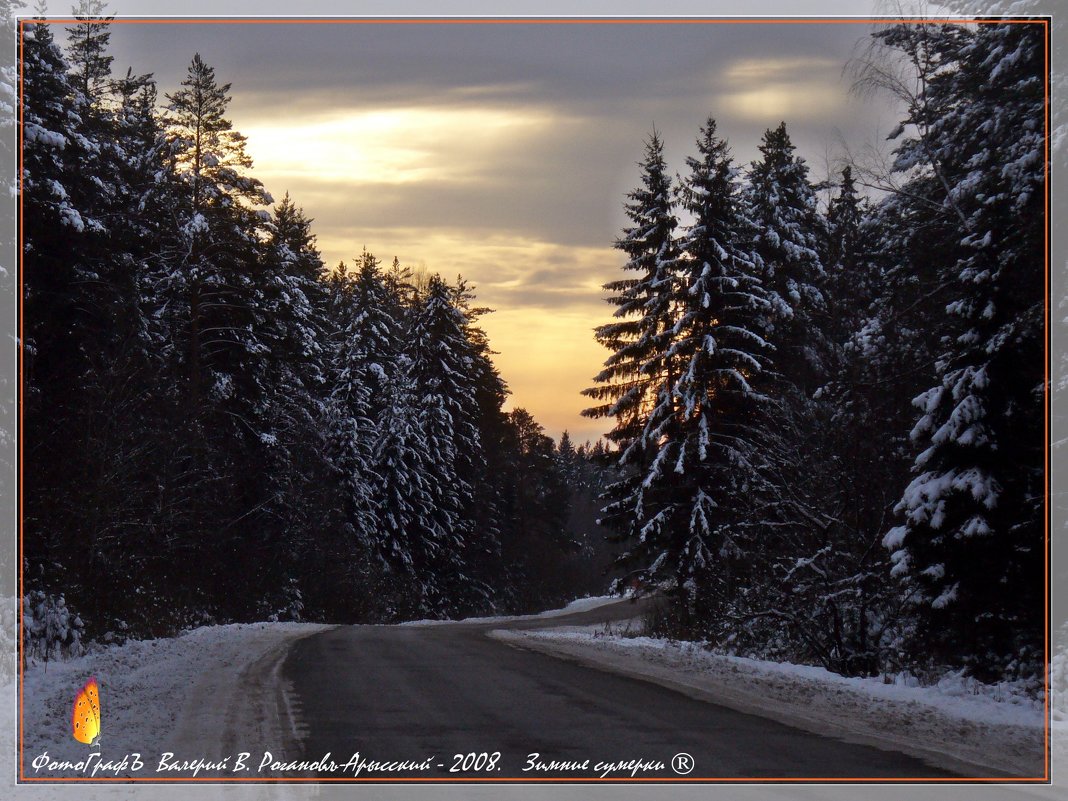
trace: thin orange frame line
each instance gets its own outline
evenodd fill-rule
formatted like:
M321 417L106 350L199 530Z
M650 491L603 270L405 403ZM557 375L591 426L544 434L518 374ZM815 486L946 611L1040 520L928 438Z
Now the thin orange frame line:
M992 777L970 778L944 777L920 778L896 777L862 778L837 777L799 778L756 778L644 777L620 778L578 777L558 778L540 777L518 778L471 777L439 778L434 777L388 778L355 777L351 778L331 777L296 777L290 778L248 777L183 778L179 777L127 777L102 776L93 778L67 777L24 777L19 781L42 783L109 782L134 783L186 783L193 782L226 783L273 783L277 784L323 782L398 784L443 782L513 784L533 782L565 784L572 783L597 783L624 784L633 782L652 783L698 783L769 784L826 783L875 784L892 783L927 784L932 782L966 784L982 783L1011 785L1028 783L1040 785L1049 781L1042 777Z
M1050 173L1051 159L1051 107L1049 90L1051 81L1050 57L1051 43L1050 19L1043 20L1045 56L1044 63L1045 97L1045 163L1044 168L1045 190L1045 223L1044 230L1045 258L1044 292L1045 298L1044 321L1045 374L1044 403L1045 419L1044 424L1045 434L1044 441L1046 480L1044 489L1045 499L1044 540L1044 578L1045 582L1044 603L1044 636L1045 640L1044 657L1044 749L1045 753L1044 778L1051 782L1050 662L1051 649L1050 590L1050 524L1051 506L1050 489L1052 477L1050 448L1051 436L1050 422L1051 418L1050 373L1051 350L1050 305L1051 256L1050 251L1050 206L1052 201Z
M17 268L19 287L18 351L17 356L18 380L18 524L19 602L19 639L16 655L19 661L19 775L24 778L24 749L23 745L24 723L24 660L23 656L24 582L23 570L24 554L24 526L23 522L25 481L23 477L25 440L24 433L24 420L25 408L23 388L24 333L23 246L24 220L24 117L24 25L19 21L19 75L18 142L19 148L17 186L19 194L19 211L18 232L19 252L17 256Z
M49 779L25 774L23 735L25 718L23 660L19 658L19 782L28 782L256 782L373 782L377 783L444 782L554 782L559 783L582 782L626 783L631 782L829 783L850 782L882 784L946 782L965 783L1049 783L1051 766L1050 735L1050 610L1050 265L1050 18L1031 19L879 18L817 18L779 19L730 17L717 19L699 18L656 19L630 18L360 18L181 18L99 19L55 18L40 20L21 16L18 20L19 46L19 177L18 273L19 281L18 355L19 403L18 436L19 515L18 519L19 561L19 652L22 647L23 570L21 557L23 550L23 436L22 351L23 343L22 240L23 213L22 170L23 47L25 27L42 21L49 25L77 25L81 23L144 25L310 25L333 25L340 22L350 25L725 25L827 25L831 23L879 25L1042 25L1045 54L1046 165L1045 344L1045 395L1046 467L1045 574L1045 699L1043 703L1043 737L1045 756L1041 778L1003 779L982 776L954 779L863 778L853 779L816 778L706 779L548 779L544 778L510 779L379 779L341 778L280 780L263 778L234 779L164 778L83 778Z
M203 17L177 18L173 17L117 18L52 18L37 20L27 17L19 17L20 24L39 22L68 25L83 24L356 24L415 25L420 24L475 25L488 24L494 25L505 24L535 25L550 24L570 25L633 24L637 25L770 24L774 25L797 24L956 24L960 25L1009 24L1035 24L1039 19L985 19L864 17L789 18L729 17L715 19L682 17L670 18L601 17L597 18L487 18L483 17L459 18L414 17L322 18L283 18L273 19L230 17Z

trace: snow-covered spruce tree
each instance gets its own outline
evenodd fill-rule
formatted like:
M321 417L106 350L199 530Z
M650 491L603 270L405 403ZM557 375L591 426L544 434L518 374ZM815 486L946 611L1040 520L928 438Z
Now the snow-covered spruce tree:
M23 92L22 124L24 133L23 166L20 186L24 207L23 244L25 264L25 301L28 320L26 350L29 395L32 399L53 372L72 372L76 381L78 368L59 363L76 355L70 353L69 337L58 335L79 324L79 315L75 314L76 291L73 287L87 279L78 263L86 228L100 226L77 206L73 196L77 162L88 157L97 144L78 135L82 122L76 111L76 91L67 78L67 65L46 22L36 22L25 27L22 56Z
M375 493L379 478L373 467L373 450L380 432L379 419L370 416L371 391L361 378L364 351L370 348L356 324L355 273L342 261L334 270L323 271L316 311L321 332L323 384L314 403L316 446L321 451L312 459L324 473L307 504L308 514L315 518L295 572L308 580L302 590L304 601L321 619L378 621L388 617L385 590L375 582L387 572L381 554L374 552L374 543L386 537L377 522ZM377 266L377 261L369 253L364 256ZM379 353L375 358L385 361L386 357Z
M312 421L316 402L323 394L327 380L328 355L324 352L321 313L326 301L325 289L320 280L323 264L311 230L311 221L293 202L287 193L264 228L268 236L267 247L260 258L261 268L253 278L258 291L261 325L257 333L268 351L263 361L269 373L264 391L275 408L272 413L291 420L278 419L274 422L282 430L265 432L269 441L274 433L276 441L315 425Z
M931 251L945 257L933 266L952 293L934 386L915 399L922 414L911 435L919 449L914 478L897 507L904 519L883 541L893 552L894 570L917 605L918 632L912 647L917 658L937 664L963 665L983 680L1041 672L1043 637L1044 400L1043 345L1044 94L1042 26L1021 24L989 24L969 28L953 26L894 27L876 35L914 61L920 47L940 65L925 82L905 122L915 133L898 145L897 169L919 173L903 190L923 195L943 222L948 243Z
M830 201L826 215L824 256L826 273L824 289L826 314L821 322L827 353L824 358L832 377L842 356L841 348L857 329L872 299L871 253L866 253L864 226L867 204L858 192L851 166L847 165L842 170L838 192Z
M405 344L413 390L417 399L417 422L426 450L425 479L432 501L433 523L426 528L434 539L433 548L438 553L432 564L427 558L425 568L433 571L440 596L428 598L429 608L437 614L448 614L486 603L489 589L470 575L466 565L467 551L479 533L474 531L472 509L475 492L471 479L485 459L479 429L473 353L465 332L467 322L461 310L456 307L452 289L436 274L429 278L425 293L413 310Z
M389 573L383 578L384 614L388 619L417 617L421 615L446 616L442 583L437 570L439 564L451 561L449 528L456 525L455 510L438 508L440 491L449 489L434 486L442 469L432 462L442 456L429 449L408 356L402 354L398 357L397 372L383 390L383 410L374 452L374 496L378 501L378 520Z
M823 333L821 359L828 369L827 383L799 407L805 414L789 415L779 431L788 443L805 443L793 449L795 468L782 476L795 500L795 525L781 530L789 534L776 568L781 589L770 605L792 612L790 658L815 661L846 675L873 675L884 665L884 646L895 621L896 596L888 586L886 553L879 545L902 467L900 437L889 424L892 393L870 360L870 347L859 347L855 337L869 311L876 285L872 251L880 232L857 193L849 166L843 170L839 191L830 201L827 218L825 314L820 321Z
M67 40L66 57L69 69L68 80L75 91L71 99L80 122L80 134L94 144L89 150L90 159L81 159L73 166L75 179L86 184L84 192L79 192L85 212L108 226L103 218L117 190L113 178L121 157L111 145L110 136L112 124L111 101L111 57L108 53L110 34L110 18L100 16L103 5L99 0L80 0L78 8L74 9L78 24L66 27ZM104 282L108 283L111 276L104 276ZM93 253L96 261L104 260Z
M717 137L715 121L709 117L697 140L698 156L686 159L689 170L680 187L681 207L694 220L678 241L682 256L677 265L681 277L673 304L680 315L666 353L680 365L673 386L660 393L647 425L647 439L659 448L642 480L648 497L655 488L662 500L657 515L642 530L656 552L652 562L651 579L672 581L679 622L687 634L710 636L721 632L725 614L733 605L747 574L758 570L751 545L760 538L752 529L753 499L760 496L761 439L764 372L772 349L763 337L769 325L770 306L753 255L745 247L753 232L737 192L736 175L726 142Z
M646 142L645 159L640 163L642 187L629 193L625 211L632 222L615 245L629 257L623 268L637 275L605 284L616 320L596 328L596 339L611 352L603 369L594 379L599 385L582 393L603 403L585 410L584 416L615 418L615 426L606 438L617 446L623 475L605 491L602 523L614 531L616 540L627 544L616 565L629 573L623 579L651 582L659 572L656 560L662 553L663 542L658 542L654 530L666 531L657 522L662 511L655 491L647 498L646 474L657 455L658 445L648 425L651 409L671 394L678 376L678 358L668 354L677 323L678 253L674 233L677 225L671 184L659 135L655 131Z
M843 364L821 397L833 403L833 428L827 432L847 485L837 479L832 482L844 490L825 511L856 532L855 544L865 543L853 588L842 596L856 612L856 658L839 670L865 672L914 668L910 643L925 651L925 647L915 636L917 614L907 602L910 590L890 574L890 552L880 545L909 478L916 451L908 435L917 420L912 399L932 385L939 350L952 318L944 312L952 297L939 266L953 260L957 249L952 220L943 212L938 179L929 171L912 171L896 176L865 176L886 191L862 224L862 240L866 245L861 270L871 285L856 329L837 352ZM843 307L837 296L831 296L832 322ZM849 290L863 289L863 280L842 287ZM838 558L839 565L847 563L854 557ZM825 559L814 564L824 570ZM920 63L934 63L922 56Z
M22 245L25 326L24 357L26 438L35 444L26 450L27 502L24 514L27 531L26 574L30 587L49 591L67 586L72 577L61 574L64 553L76 553L81 560L95 554L95 540L68 506L54 502L63 496L71 471L81 475L84 459L77 444L85 419L76 405L91 360L98 350L97 333L103 310L84 293L96 280L86 260L90 236L98 235L103 226L86 211L86 172L95 162L99 144L88 132L78 111L84 102L67 78L67 65L47 23L42 21L25 25L21 51L23 152L20 186L23 216ZM67 461L77 458L77 468Z
M767 398L762 474L767 481L754 526L762 531L752 561L759 566L754 583L739 596L739 642L751 644L770 658L814 660L838 670L843 628L835 593L841 590L839 570L844 567L833 508L840 501L842 480L831 442L835 429L833 404L829 402L824 385L835 362L825 274L820 252L826 236L804 160L796 156L784 123L764 133L760 160L751 164L745 198L755 233L750 241L762 266L762 277L772 305L766 336L774 349L765 387ZM823 563L835 566L829 573Z
M808 167L802 158L794 155L794 148L783 121L777 128L765 131L760 149L763 158L751 164L746 195L754 233L752 246L764 267L764 282L773 305L772 327L768 337L776 347L775 366L778 373L803 393L810 394L822 383L826 369L820 364L817 320L823 316L825 301L822 288L824 272L820 257L821 224L814 192L808 181Z
M255 387L256 406L251 407L249 420L257 435L248 451L261 475L249 499L258 503L257 512L269 522L258 535L262 543L268 531L274 538L263 565L260 602L267 608L284 609L294 595L303 596L307 588L294 583L298 574L305 575L305 565L319 538L325 495L323 485L331 476L321 410L327 390L329 353L325 346L322 288L318 278L323 266L310 229L311 222L287 195L259 230L266 240L258 255L250 281L255 291L252 302L256 311L251 332L257 349L250 384Z
M331 459L343 491L344 520L349 536L386 565L397 546L379 527L373 488L380 478L375 473L373 453L379 432L375 421L383 420L387 412L385 405L391 396L386 389L399 373L400 333L393 300L385 285L378 261L372 254L363 252L347 296L347 308L341 310L336 318L341 324L333 349L330 384L331 390L326 409Z
M94 382L106 393L108 384L121 383L120 373L135 368L130 359L144 360L146 347L153 348L146 340L150 303L146 303L148 266L160 248L164 221L171 197L167 197L167 177L161 158L161 132L155 109L156 89L151 75L134 75L130 69L122 79L111 79L112 58L108 53L111 17L102 17L103 4L97 0L82 0L75 12L79 23L66 27L70 85L74 89L73 102L80 125L69 133L85 150L73 167L68 192L78 200L82 213L96 222L88 227L79 257L88 280L80 287L81 306L94 311L93 329L87 333L94 343L82 348L95 356L85 380L87 391ZM105 407L114 402L103 399L83 406Z
M324 351L321 311L325 303L325 290L319 279L324 267L311 230L311 221L287 194L261 229L267 236L266 247L259 256L260 267L253 277L257 292L260 325L256 331L261 344L266 347L261 369L266 371L264 392L271 407L267 415L273 421L260 437L269 444L285 442L295 447L294 435L303 436L314 426L315 406L323 394L327 380L326 355Z
M819 664L839 673L868 675L878 671L893 598L886 588L886 556L878 544L889 505L888 490L900 466L890 455L884 422L886 390L873 382L864 355L849 342L867 309L871 284L871 256L861 251L859 242L877 239L875 229L862 217L863 208L847 171L840 191L830 202L826 235L826 273L823 312L811 318L810 344L827 372L826 381L809 398L785 381L776 384L771 433L766 440L766 475L771 485L761 517L767 521L760 561L764 564L764 580L749 596L748 622L737 643L772 658Z
M464 454L458 469L460 475L473 487L473 499L469 511L472 533L468 540L466 566L471 575L492 588L494 609L508 603L506 594L510 586L504 579L505 566L502 562L502 541L506 534L505 505L507 496L516 489L510 478L516 459L513 444L511 418L502 410L510 391L492 360L494 354L487 334L480 324L481 317L494 312L491 308L475 305L476 297L474 290L462 276L458 276L452 288L452 301L464 320L464 333L471 361L468 376L475 399L475 422L482 450L472 458Z

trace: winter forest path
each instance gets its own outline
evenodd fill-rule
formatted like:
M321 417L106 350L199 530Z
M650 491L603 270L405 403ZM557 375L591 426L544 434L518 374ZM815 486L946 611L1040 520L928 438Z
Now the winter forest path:
M904 754L822 736L708 702L659 684L605 671L574 661L525 649L487 636L494 630L595 624L632 618L641 611L632 601L623 601L585 611L553 617L420 625L339 627L296 641L281 668L301 734L299 759L316 760L328 753L340 766L357 752L367 761L426 763L427 769L393 773L362 773L361 778L591 779L602 775L596 763L663 762L662 769L642 769L633 775L644 779L715 778L948 777L955 775ZM694 767L690 774L675 771L672 758L689 754ZM572 763L564 769L542 770L531 766L554 761ZM632 766L606 773L612 779L630 778ZM352 779L352 772L338 770L320 775Z

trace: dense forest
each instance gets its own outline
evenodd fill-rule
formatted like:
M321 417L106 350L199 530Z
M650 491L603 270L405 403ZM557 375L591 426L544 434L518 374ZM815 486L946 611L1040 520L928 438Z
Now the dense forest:
M595 333L609 353L585 414L604 420L608 444L554 443L527 411L504 411L509 390L496 368L473 287L362 252L345 264L324 265L308 217L288 194L277 203L253 175L243 139L227 118L230 87L196 54L179 89L159 98L153 76L112 72L107 21L87 20L68 28L64 48L47 22L26 26L22 42L23 570L30 653L64 638L158 636L198 623L273 619L369 622L533 610L605 588L604 568L614 561L614 586L660 592L667 602L650 621L651 631L739 653L820 665L850 675L964 669L980 679L1040 679L1044 660L1046 120L1043 29L1029 24L899 24L878 27L855 72L859 88L889 93L904 110L886 170L853 161L828 182L815 184L784 123L765 132L756 161L738 166L710 116L677 177L666 163L661 135L650 134L618 247L627 259L621 277L605 286L615 315Z
M606 548L589 511L608 468L602 446L555 444L526 410L503 411L509 390L495 367L471 286L382 262L369 252L328 270L317 251L309 220L288 194L277 203L252 173L244 139L227 118L230 87L196 54L179 89L160 99L151 75L112 74L107 21L87 19L68 28L65 49L45 21L27 25L23 38L23 400L25 412L24 576L30 649L45 654L55 640L160 635L200 622L263 620L383 621L539 609L605 587Z
M641 186L628 196L629 226L617 243L628 259L623 277L606 286L615 316L595 334L611 354L589 395L598 402L586 415L610 419L622 477L608 489L604 520L624 547L621 580L661 588L671 603L655 622L657 631L744 653L821 665L845 674L962 669L981 679L1042 679L1044 657L1046 521L1044 312L1046 184L1044 28L1039 24L898 24L876 28L870 50L854 65L858 89L888 93L905 108L888 170L846 166L834 186L814 186L783 124L764 133L758 160L739 170L709 117L680 178L672 180L657 132L647 139Z

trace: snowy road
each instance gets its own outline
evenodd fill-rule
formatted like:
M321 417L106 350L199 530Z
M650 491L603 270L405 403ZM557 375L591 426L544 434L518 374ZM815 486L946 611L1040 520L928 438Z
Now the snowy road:
M885 686L877 679L845 679L818 669L715 655L695 645L625 635L642 606L614 599L585 599L541 616L379 626L332 627L300 623L270 623L203 627L177 637L112 646L26 674L22 775L29 780L65 777L135 780L206 778L225 781L396 779L528 779L861 778L935 778L953 776L1041 775L1041 708L1024 698L979 696L972 687ZM69 718L73 695L90 675L100 680L102 704L101 764L80 765L91 749L71 738ZM14 752L17 720L13 703L0 714L0 742ZM120 764L129 753L144 758L140 769Z
M296 641L282 667L296 717L302 721L302 759L316 760L328 753L344 762L354 751L370 761L419 763L420 767L397 777L591 778L604 774L611 778L748 777L944 777L952 774L902 754L820 736L694 698L656 684L606 672L490 638L489 630L504 627L497 621L442 625L340 627ZM635 606L625 603L547 620L519 620L506 624L509 629L585 624L634 616ZM469 754L467 768L480 764L481 770L464 770L463 755ZM691 757L673 762L678 753ZM615 771L598 770L598 762Z

